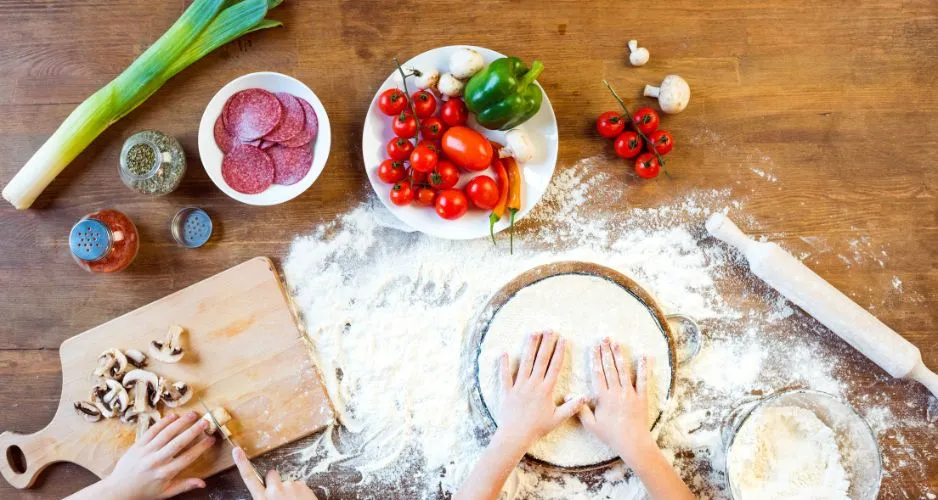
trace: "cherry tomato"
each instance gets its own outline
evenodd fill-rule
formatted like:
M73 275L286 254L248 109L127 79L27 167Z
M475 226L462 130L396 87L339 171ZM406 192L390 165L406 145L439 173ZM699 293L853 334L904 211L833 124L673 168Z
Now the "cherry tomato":
M468 210L468 201L465 194L461 190L455 189L447 189L437 193L437 197L435 203L436 212L444 219L451 220L457 219L463 216Z
M659 114L651 108L645 107L636 111L633 115L633 122L636 128L646 135L649 135L657 129L659 124Z
M432 150L438 154L438 156L442 156L442 149L441 145L439 141L432 141L424 139L418 142L416 146L424 146Z
M674 143L672 135L668 132L664 130L658 130L649 135L649 140L658 154L665 155L671 151L672 151Z
M422 90L414 93L412 96L413 103L417 118L427 118L433 115L436 110L437 104L436 99L432 93L426 90Z
M655 178L660 174L660 166L659 162L653 153L644 153L635 159L634 170L638 176L647 179Z
M436 191L433 189L425 187L419 187L416 192L415 200L418 205L425 206L429 207L434 205L435 200L436 196Z
M406 96L401 90L395 88L393 89L388 89L380 94L378 102L379 109L385 114L391 116L397 115L404 111L408 102Z
M410 204L414 198L414 191L410 182L402 181L397 183L391 188L390 195L390 199L392 203L398 206L402 206Z
M450 127L465 125L468 119L469 112L463 100L458 98L453 98L446 101L441 107L440 116L444 124Z
M390 159L386 159L379 165L378 174L379 178L384 182L390 184L394 184L404 179L407 173L402 161L394 161Z
M465 191L469 199L475 207L485 210L490 210L494 208L499 201L500 193L498 186L494 179L486 175L481 175L471 179L465 187Z
M424 139L433 141L440 140L440 139L447 128L439 117L429 117L421 121L421 137Z
M417 120L408 112L404 112L395 117L392 123L392 130L397 137L409 138L415 137L417 132Z
M621 114L614 111L609 111L601 114L596 121L596 127L597 131L602 137L609 138L615 137L622 133L625 127L627 120Z
M428 175L429 184L435 189L439 190L452 188L458 183L460 175L459 171L455 165L451 162L446 160L440 160L432 171Z
M412 168L418 171L427 173L433 170L437 166L438 160L438 156L436 152L425 146L417 146L410 155L410 161Z
M414 145L410 140L398 137L390 140L386 148L389 156L393 161L403 161L409 158L410 155L414 149Z
M445 131L442 142L443 151L448 158L461 168L472 171L483 171L489 167L494 151L491 143L479 133L467 127L461 126L455 126Z
M415 170L409 167L407 172L410 179L413 185L418 186L428 186L428 173Z
M631 131L627 131L620 134L614 141L614 148L617 156L628 159L633 158L639 154L643 145L643 141L637 133Z

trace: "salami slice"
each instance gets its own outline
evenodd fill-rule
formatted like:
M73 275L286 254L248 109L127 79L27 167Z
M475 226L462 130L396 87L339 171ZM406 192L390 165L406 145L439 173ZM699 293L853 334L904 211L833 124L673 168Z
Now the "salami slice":
M265 151L277 144L276 142L265 140L261 140L258 145L258 147Z
M271 132L265 135L264 139L271 142L282 142L291 139L303 130L305 125L305 117L304 110L296 97L291 94L283 92L279 92L275 94L281 105L283 110L282 118L276 128Z
M307 101L298 97L296 99L303 108L305 117L305 124L303 130L290 140L286 140L281 142L284 146L291 147L298 147L312 142L316 137L318 133L318 118L314 109Z
M280 144L272 147L267 152L272 160L275 172L273 182L282 185L291 185L300 181L310 170L312 165L313 159L312 149L310 144L306 144L302 146L294 148L284 146Z
M274 177L274 165L270 157L263 151L255 146L240 144L234 146L225 156L222 162L221 172L224 180L232 189L244 194L256 194L264 191L272 184Z
M283 114L283 110L280 102L275 95L265 90L256 88L239 91L230 97L224 108L225 117L223 119L229 133L243 142L253 141L261 138L276 128L280 121Z
M262 141L259 139L252 141L244 142L232 136L227 130L224 124L223 113L215 122L213 133L216 144L223 153L227 154L235 145L242 144L247 144L255 146L261 146Z

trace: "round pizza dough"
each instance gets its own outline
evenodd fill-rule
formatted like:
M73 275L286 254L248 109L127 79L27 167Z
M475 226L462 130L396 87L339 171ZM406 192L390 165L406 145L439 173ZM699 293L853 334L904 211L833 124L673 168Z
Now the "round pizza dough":
M671 371L668 340L652 313L645 304L627 290L604 278L588 275L569 274L549 277L521 289L496 312L483 339L479 356L479 380L482 397L497 425L500 392L498 372L498 357L506 351L509 355L513 372L517 371L524 339L532 332L555 331L567 340L564 366L554 392L556 400L561 403L567 396L592 395L590 349L607 336L623 345L627 357L631 357L633 378L642 354L655 358L651 384L655 389L649 403L649 427L657 420L670 389ZM575 416L535 443L527 453L533 457L558 466L575 467L597 464L615 458L617 454L584 429Z

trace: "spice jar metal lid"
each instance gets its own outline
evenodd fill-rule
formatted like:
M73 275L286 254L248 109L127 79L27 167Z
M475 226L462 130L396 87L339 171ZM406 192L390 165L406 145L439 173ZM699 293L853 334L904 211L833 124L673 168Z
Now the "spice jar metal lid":
M171 224L171 231L174 238L179 245L188 248L198 248L205 244L211 237L213 229L213 224L211 218L203 209L196 207L185 207L177 212L173 218Z
M75 224L71 230L69 238L69 247L72 254L77 258L83 261L91 262L99 260L105 256L111 248L113 239L109 227L100 221L93 219L84 219Z

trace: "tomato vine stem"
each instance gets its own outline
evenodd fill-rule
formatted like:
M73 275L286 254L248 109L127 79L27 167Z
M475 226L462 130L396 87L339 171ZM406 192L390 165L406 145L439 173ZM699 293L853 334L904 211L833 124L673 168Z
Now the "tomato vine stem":
M632 115L626 105L623 99L619 96L615 90L607 80L603 79L602 82L608 89L614 98L618 103L635 130L643 140L645 144L649 146L650 151L654 154L664 172L669 178L671 177L665 167L665 162L662 156L657 151L648 137L635 123Z

